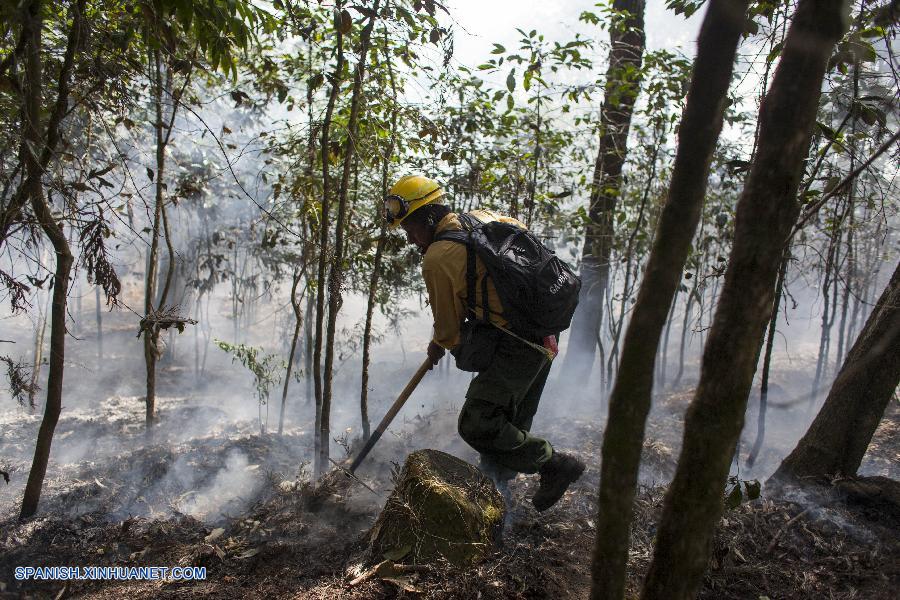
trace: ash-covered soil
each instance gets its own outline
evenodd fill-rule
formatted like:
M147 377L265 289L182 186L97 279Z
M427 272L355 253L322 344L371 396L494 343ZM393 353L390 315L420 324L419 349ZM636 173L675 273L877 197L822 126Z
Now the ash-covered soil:
M440 564L370 570L382 557L369 556L365 537L392 487L392 471L412 449L438 446L473 462L475 456L454 435L456 408L448 407L398 422L359 473L371 490L337 472L316 488L309 479L310 436L300 427L291 427L284 436L260 434L257 423L228 421L194 432L187 427L199 411L214 411L174 397L161 402L161 421L184 423L181 427L160 427L158 438L146 439L140 425L140 405L131 399L109 398L99 405L112 418L93 420L77 413L61 424L60 434L91 440L90 449L48 481L38 518L19 523L8 487L5 491L0 537L0 597L171 598L193 597L304 598L586 598L589 590L591 555L595 534L595 497L599 479L600 425L594 421L545 420L536 426L562 449L576 453L590 465L585 474L557 506L539 515L529 503L537 478L521 476L511 485L515 504L509 509L502 545L486 562L466 570ZM811 494L793 491L782 497L764 496L728 511L720 522L701 598L893 598L900 581L900 518L849 498L836 484L834 493ZM639 495L629 563L629 590L635 594L652 557L652 541L665 490L661 484L674 473L681 419L689 392L661 396L649 424ZM25 566L206 566L207 580L200 582L17 582L12 569ZM896 470L898 407L893 402L865 461L866 473L890 475ZM6 423L4 444L7 454L16 428Z
M329 485L311 485L312 407L300 383L293 384L284 436L275 435L277 393L261 414L247 372L214 349L200 361L191 361L190 344L179 341L179 357L160 368L157 424L151 437L145 434L142 359L133 328L110 317L106 332L106 365L74 365L67 370L66 395L37 517L24 523L17 518L40 415L13 405L0 412L0 469L10 473L11 483L0 482L0 598L174 598L178 597L321 598L586 598L589 590L603 415L584 393L590 386L566 392L552 383L546 392L534 428L560 449L579 454L590 468L558 505L539 515L529 503L537 478L521 476L511 484L515 505L509 508L502 546L485 562L469 569L455 569L443 564L370 570L381 557L369 556L365 537L392 488L392 475L410 452L427 447L444 450L475 464L478 456L457 437L456 420L468 378L442 367L428 376L358 472L369 489L339 473L326 479ZM848 503L844 483L835 482L835 494L766 496L727 512L721 522L702 598L893 598L898 584L898 520L869 502ZM674 475L690 385L659 393L648 423L630 558L629 590L636 594L652 556L652 541L667 481ZM741 455L731 472L741 479L764 479L793 446L813 413L804 397L808 390L808 362L774 370L766 446L751 470L744 463L755 433L756 396L751 398ZM16 566L191 566L208 568L203 582L96 581L15 581L13 571ZM859 472L900 479L900 407L893 401ZM387 359L372 366L370 414L376 423L414 367L414 356L405 364ZM343 445L357 433L358 378L351 372L336 393L332 454L344 458ZM205 364L201 375L180 363ZM74 344L92 345L88 337Z

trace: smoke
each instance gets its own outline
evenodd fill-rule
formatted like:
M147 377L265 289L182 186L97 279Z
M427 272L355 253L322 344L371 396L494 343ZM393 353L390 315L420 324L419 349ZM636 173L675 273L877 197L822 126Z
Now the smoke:
M182 333L164 333L167 345L157 373L158 423L151 438L143 434L145 380L142 340L136 338L138 317L124 308L108 312L101 303L103 358L99 358L100 327L96 321L93 291L79 273L71 295L63 412L52 449L44 506L65 500L74 512L106 507L116 514L170 514L181 511L204 519L220 519L260 492L263 472L277 471L291 481L302 464L311 462L314 406L304 371L289 387L284 440L274 436L281 402L281 384L273 386L262 411L267 434L260 436L253 375L207 341L212 337L255 346L286 359L292 320L288 298L290 277L272 275L271 288L259 285L236 305L231 280L220 281L198 306L187 283L189 272L181 282L182 313L201 322ZM751 394L738 471L740 477L765 479L802 435L828 389L836 359L816 395L810 395L820 332L821 294L795 273L779 326L770 386L766 445L753 469L740 468L755 435L759 383ZM658 374L666 372L665 383L657 379L640 480L647 483L667 482L679 451L683 416L699 373L701 351L712 311L684 316L684 294L679 294ZM362 475L383 478L412 450L428 447L445 450L474 463L478 456L456 434L456 419L472 375L455 370L449 355L426 376L361 469ZM602 436L609 390L610 312L618 319L619 303L604 308L604 355L598 352L589 381L567 381L560 377L567 354L568 335L564 334L532 429L560 448L573 447L572 422L580 420L595 423L598 441ZM405 315L399 325L376 311L373 329L382 339L373 345L369 385L369 416L373 430L422 361L431 335L431 310L417 296L401 301L394 311ZM336 360L330 442L332 457L344 458L343 443L351 443L361 435L359 406L361 353L355 332L364 317L365 297L347 292L337 324L344 333ZM0 395L0 465L12 475L11 485L0 484L0 512L12 512L21 495L30 464L42 406L33 413ZM172 228L179 261L210 231L235 229L248 222L246 206L224 201L202 228L197 217L173 211ZM133 308L143 306L143 259L138 252L123 247L119 256L124 302ZM3 338L16 342L3 352L28 363L34 356L35 322L21 315L3 319ZM621 295L622 278L613 279L610 296ZM253 257L240 254L236 261L254 269ZM881 463L863 467L885 473ZM47 373L44 365L38 382L43 386ZM71 494L77 478L81 497ZM626 303L623 335L630 311ZM119 463L131 460L128 470Z
M226 456L224 468L215 473L211 482L194 493L185 494L176 507L179 511L204 521L213 522L228 515L240 514L247 505L252 501L263 482L259 472L259 464L250 464L246 456L235 449ZM187 463L184 457L179 457L175 470L175 476L184 475L191 477L195 472Z

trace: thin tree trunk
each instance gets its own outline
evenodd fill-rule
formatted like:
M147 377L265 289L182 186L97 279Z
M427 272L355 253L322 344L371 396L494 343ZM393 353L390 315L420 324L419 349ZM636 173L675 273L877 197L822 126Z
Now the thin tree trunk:
M531 180L528 187L527 214L525 224L530 229L534 210L538 170L542 152L541 141L542 118L541 111L542 102L539 85L536 102L536 117L535 140L533 152L534 156L534 167Z
M193 327L194 359L193 363L194 367L194 376L195 384L198 384L200 380L200 359L199 336L200 336L199 327ZM194 313L198 315L198 319L200 318L201 310L202 294L198 293L194 305Z
M838 332L838 346L835 358L835 372L837 372L844 358L845 329L847 322L847 317L851 285L855 275L854 238L854 207L856 180L850 183L848 193L848 206L849 224L847 230L847 238L846 267L843 292L841 314ZM853 93L851 107L852 118L850 140L850 160L849 171L854 172L856 165L856 146L857 112L854 108L859 92L859 60L854 62L853 86Z
M800 0L785 41L782 57L760 111L760 143L736 211L734 243L716 313L704 353L699 384L686 416L683 444L675 476L666 494L652 561L642 593L643 600L669 599L686 600L697 596L710 553L714 528L723 510L723 492L733 453L743 426L745 410L766 327L774 302L775 283L783 250L801 210L797 195L808 153L820 97L822 81L832 49L845 30L844 0Z
M368 413L368 387L372 323L386 237L386 222L381 222L368 293L366 315L363 337L362 364L360 404L361 425L363 434L363 441L368 440L370 433L370 423ZM385 47L384 56L390 79L393 105L391 111L391 135L386 154L383 158L381 185L382 196L387 194L390 159L394 151L397 125L397 98L395 78L392 67L391 52L386 28L384 34L384 41Z
M608 285L611 252L614 241L614 214L621 187L622 169L626 159L627 140L635 102L639 91L641 65L645 45L644 22L645 0L614 0L613 5L615 21L610 28L611 45L606 79L604 104L601 110L599 147L594 169L589 207L589 222L586 227L581 274L583 283L579 305L573 320L562 377L566 380L582 382L589 379L595 356L597 335L601 326L605 293Z
M357 150L356 140L361 99L363 91L365 71L371 35L380 4L380 0L373 0L372 13L361 33L359 56L354 76L350 113L347 126L347 136L344 149L344 162L338 197L338 212L335 231L335 250L332 258L328 284L329 299L328 322L326 332L326 353L324 367L323 396L321 416L321 426L320 465L324 465L328 462L329 454L330 424L330 412L332 397L332 384L336 322L342 301L341 291L343 276L344 242L348 197L348 187L351 168Z
M810 396L809 407L811 411L818 395L822 379L826 377L828 358L828 350L830 343L830 332L831 324L829 318L831 303L830 293L832 284L832 271L835 271L836 255L841 233L838 228L837 208L835 208L834 222L829 237L829 242L824 269L824 281L822 286L823 294L823 309L821 320L820 341L815 375L814 376L812 393Z
M372 324L380 269L382 260L385 237L385 227L383 224L380 228L368 294L366 314L363 337L361 384L360 399L360 415L363 441L368 440L370 433L370 424L368 412L368 389ZM387 158L384 162L382 181L382 189L386 191Z
M85 0L80 0L70 8L72 23L59 77L56 109L46 130L46 143L41 130L40 118L42 81L41 48L43 21L41 0L33 0L23 6L23 35L26 45L26 80L23 116L24 132L22 154L25 159L26 179L25 186L34 214L44 233L52 243L56 256L56 266L53 285L49 371L44 415L38 432L32 464L24 492L20 515L22 519L32 517L37 509L48 464L53 437L60 414L64 369L67 295L71 270L74 260L61 224L57 223L43 194L42 179L43 169L39 160L39 149L52 149L58 138L58 127L68 103L70 75L73 67L75 51L79 47L84 27Z
M29 400L29 407L33 411L35 404L35 395L39 388L38 383L43 363L47 318L50 313L53 294L48 290L46 302L43 308L39 308L38 319L38 325L35 332L34 350L33 354L32 369L30 380L30 387L28 392Z
M284 382L279 417L278 434L280 437L283 433L284 417L290 379L293 369L296 350L303 322L303 316L300 302L303 300L297 300L297 289L299 282L303 277L305 273L305 259L304 261L304 267L295 271L292 281L292 285L290 299L295 321L294 329L291 341Z
M850 205L849 212L849 219L847 231L847 251L845 259L846 268L845 269L844 284L841 302L841 311L840 320L838 324L838 344L835 356L835 361L834 372L838 371L844 358L845 337L850 299L850 292L855 270L853 229L855 225L853 211L853 196L852 190L848 201Z
M100 285L95 285L95 314L97 333L97 348L98 372L103 366L103 338L102 315L100 289Z
M686 342L691 313L693 306L695 296L696 286L691 291L687 292L681 330L679 352L679 362L677 374L673 383L673 387L677 387L680 383L684 373L686 349Z
M328 437L322 438L323 379L322 372L322 356L325 315L325 301L326 295L325 282L328 260L328 247L330 224L330 213L329 136L332 117L336 99L340 92L341 78L344 58L343 51L343 35L341 31L340 16L336 16L335 25L336 34L337 60L332 80L332 86L322 127L322 141L321 145L323 178L321 218L320 223L320 251L318 265L316 304L316 324L314 358L315 407L314 442L314 474L316 478L324 471L322 445L328 446ZM336 6L336 15L340 12L340 0Z
M632 294L632 267L636 278L640 260L635 266L634 247L637 234L642 229L645 210L649 197L650 189L656 174L656 161L659 150L659 142L654 147L653 154L651 158L651 168L647 183L644 188L637 220L629 236L625 252L625 275L619 311L619 318L616 327L611 350L611 354L618 356L619 342L626 317L627 309L627 303Z
M304 361L306 380L306 392L307 404L314 403L315 395L313 385L314 385L312 369L313 361L314 344L313 335L313 318L314 314L315 300L312 294L307 294L305 325L305 344ZM307 289L309 286L309 279L307 282Z
M340 20L340 1L337 2L335 23L337 56L334 72L331 79L331 89L322 126L322 134L320 147L322 162L322 191L319 250L316 284L316 319L314 356L313 360L315 399L314 448L314 476L318 477L323 471L321 446L328 444L328 438L321 439L323 399L322 358L324 320L325 314L325 280L327 271L330 216L329 134L335 103L340 91L344 61L343 46L343 37Z
M161 62L158 50L152 50L149 60L153 79L155 120L154 127L156 137L155 160L156 171L154 176L155 188L154 213L151 234L151 245L148 256L145 280L145 296L144 311L147 318L154 312L154 301L156 297L159 245L164 197L163 181L165 166L165 152L162 98L163 90L163 78ZM145 421L148 431L155 421L156 379L156 364L159 358L158 352L159 330L153 323L149 323L144 332L143 344L146 373Z
M862 271L862 275L857 292L854 296L854 306L849 327L850 331L849 336L852 340L856 334L857 322L862 311L862 304L870 304L868 300L870 285L871 281L877 279L877 271L875 267L883 240L882 233L883 221L879 219L873 236L865 240L866 256L866 266ZM864 221L869 220L865 218L867 213L864 213Z
M876 429L900 381L900 264L898 264L889 282L856 341L850 350L822 408L797 446L783 461L773 477L774 481L813 479L827 475L852 475L856 473Z
M673 297L669 314L667 318L662 348L660 366L659 387L661 388L665 386L666 382L669 340L671 328L674 318L675 309L677 302L677 295Z
M629 544L629 534L646 418L651 405L654 363L659 343L701 213L712 156L720 131L737 46L746 18L747 1L742 0L711 0L698 40L698 52L679 136L679 143L667 201L660 216L658 229L624 341L622 361L610 399L610 410L602 448L597 535L594 550L592 598L618 600L623 597Z
M771 362L774 347L774 343L781 298L783 293L786 271L790 255L790 248L785 248L775 287L775 295L771 318L769 322L760 387L760 396L757 420L757 435L746 462L748 469L753 466L764 444L765 436L768 391Z

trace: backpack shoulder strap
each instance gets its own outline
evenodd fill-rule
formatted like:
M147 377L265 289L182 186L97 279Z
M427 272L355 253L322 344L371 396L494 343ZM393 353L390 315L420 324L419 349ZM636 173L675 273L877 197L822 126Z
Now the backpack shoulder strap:
M468 318L475 320L475 310L476 304L475 300L476 288L476 254L474 246L471 242L471 234L473 226L472 218L466 214L458 214L463 230L446 230L436 235L433 241L452 241L465 245L467 251L466 274L466 310L460 321L464 322Z

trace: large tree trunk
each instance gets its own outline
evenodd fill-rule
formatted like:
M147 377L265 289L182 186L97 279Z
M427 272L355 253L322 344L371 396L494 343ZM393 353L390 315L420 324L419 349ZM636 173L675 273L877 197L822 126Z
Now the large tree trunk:
M71 7L72 22L59 79L56 106L47 128L45 145L40 123L42 72L40 52L42 35L42 6L40 0L34 0L23 7L23 37L26 41L26 80L23 116L24 124L23 153L27 177L25 188L36 218L45 234L50 240L56 254L56 266L53 285L49 371L44 415L39 430L32 464L23 497L20 518L28 518L36 512L48 464L52 441L61 410L66 330L66 304L71 268L74 260L61 224L57 223L43 193L42 180L43 168L38 156L42 146L45 154L54 147L58 138L58 128L68 105L69 79L74 61L74 55L82 37L85 0L81 0Z
M797 446L784 460L773 476L775 480L797 480L835 474L854 475L859 467L867 448L888 404L900 382L900 262L857 339L848 354L822 408Z
M329 457L330 421L330 411L332 396L332 382L336 320L342 301L341 291L343 275L345 224L347 211L349 178L353 159L357 151L356 141L359 112L364 82L364 77L371 36L375 20L374 15L378 14L380 0L373 0L372 13L361 33L359 56L357 66L354 72L353 88L350 113L347 126L347 135L344 151L344 161L338 200L338 212L335 230L335 250L332 259L328 282L329 301L328 322L326 332L326 348L320 428L321 443L319 449L320 457L319 466L324 466Z
M708 561L714 528L723 510L723 492L734 450L743 425L746 406L766 327L773 307L775 282L784 246L800 211L797 192L808 152L824 74L833 46L845 31L845 0L800 0L784 45L784 51L771 86L761 107L759 147L737 209L733 247L722 292L704 353L699 384L686 416L683 445L675 477L666 495L652 563L643 589L643 599L695 599Z
M609 417L602 449L601 478L598 512L598 533L595 545L592 598L617 599L623 598L631 519L646 418L651 404L654 365L659 343L701 213L712 157L721 128L736 50L746 19L747 0L711 0L698 40L698 51L683 119L680 128L678 149L667 201L661 213L657 232L635 306L625 336L621 363L611 396Z
M566 381L583 382L588 380L593 365L602 318L604 298L609 281L609 263L614 237L614 214L621 187L622 171L627 153L627 141L635 102L639 92L641 63L645 45L644 22L645 0L614 0L613 11L618 16L610 27L611 44L606 78L604 103L601 109L599 146L593 176L589 208L590 221L586 227L581 270L582 284L580 301L572 323L563 376Z

